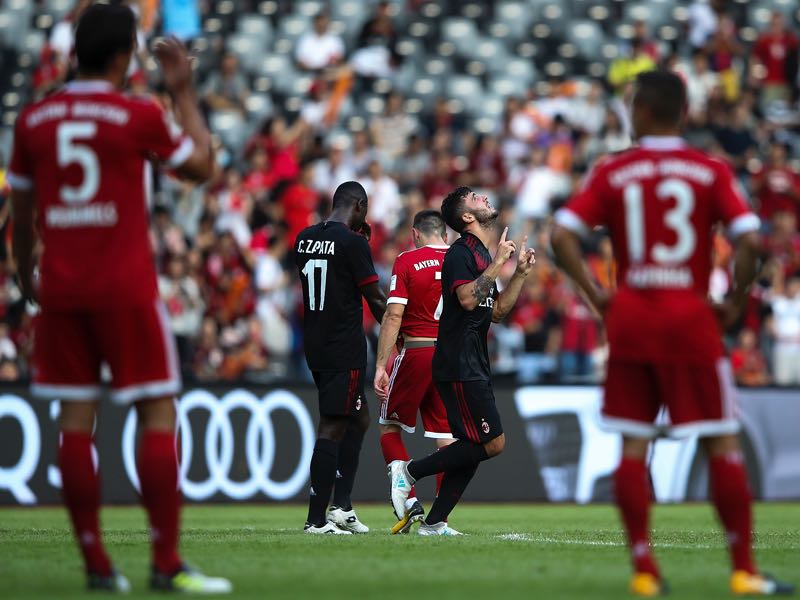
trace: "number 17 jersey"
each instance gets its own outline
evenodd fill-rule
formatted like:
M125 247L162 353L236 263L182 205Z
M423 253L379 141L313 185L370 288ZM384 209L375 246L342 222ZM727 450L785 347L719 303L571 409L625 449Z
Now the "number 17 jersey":
M364 368L366 364L366 341L363 329L363 308L361 287L378 281L367 239L351 230L343 223L329 220L304 229L298 236L295 245L295 259L303 289L304 317L304 347L307 364L312 371L341 371Z
M759 229L759 220L750 210L729 167L721 161L690 147L677 137L644 137L640 142L640 147L612 156L596 165L575 197L556 214L556 222L578 233L587 233L590 227L603 226L608 228L617 262L617 292L612 299L606 318L611 359L638 362L684 363L710 363L722 356L721 334L707 298L711 266L714 226L723 223L732 237Z

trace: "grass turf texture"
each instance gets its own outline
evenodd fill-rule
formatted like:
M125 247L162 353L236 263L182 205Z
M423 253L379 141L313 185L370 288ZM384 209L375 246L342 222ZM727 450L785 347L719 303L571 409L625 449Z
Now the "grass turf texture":
M374 530L367 536L312 536L302 533L305 506L192 506L185 509L182 549L187 560L210 574L226 576L233 580L236 598L281 598L325 600L333 598L427 599L460 598L624 598L629 576L627 555L613 506L493 505L464 505L456 509L452 525L470 535L459 538L388 535L391 518L389 506L357 506L359 517ZM0 598L61 598L98 597L83 591L84 578L63 508L36 508L32 509L0 509ZM721 535L709 505L658 506L654 513L656 551L675 598L727 598L728 560ZM798 579L800 568L800 504L761 504L756 507L757 557L765 569L789 579ZM155 596L145 592L149 560L144 515L137 507L110 507L103 511L107 545L118 568L130 578L136 597Z

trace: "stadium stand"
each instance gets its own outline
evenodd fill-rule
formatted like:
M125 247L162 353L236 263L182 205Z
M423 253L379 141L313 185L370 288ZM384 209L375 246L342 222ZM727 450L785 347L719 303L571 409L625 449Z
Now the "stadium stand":
M409 247L409 220L420 208L435 207L450 188L461 183L486 190L502 208L501 219L515 237L528 233L535 241L538 265L509 324L493 331L494 370L525 381L596 381L603 372L605 345L601 324L557 272L548 256L547 223L555 208L568 197L594 158L629 146L630 127L625 109L635 73L662 65L683 74L689 91L687 136L691 142L730 162L764 221L765 265L745 319L727 335L738 380L742 385L800 385L800 207L798 77L798 4L793 0L651 0L643 3L614 0L391 1L319 0L198 0L195 6L163 0L128 1L141 15L140 53L131 73L131 91L168 103L147 48L155 36L174 33L185 39L195 52L197 77L218 148L219 176L200 190L158 172L153 177L153 243L161 274L160 287L171 316L187 378L258 380L306 376L299 333L299 287L289 252L297 232L327 213L331 190L344 179L359 178L372 197L373 251L382 282L387 283L395 255ZM0 165L3 182L15 119L22 105L58 87L69 74L70 25L84 0L5 0L0 3ZM0 265L0 381L27 376L31 320L13 280L13 266L4 248ZM599 282L613 287L614 264L607 238L599 232L591 247L591 266ZM711 295L722 298L730 282L730 245L719 235ZM311 36L324 61L298 61L304 38ZM5 188L1 215L4 229L9 225ZM328 24L314 32L321 11L331 16ZM377 324L368 322L367 335L374 341Z

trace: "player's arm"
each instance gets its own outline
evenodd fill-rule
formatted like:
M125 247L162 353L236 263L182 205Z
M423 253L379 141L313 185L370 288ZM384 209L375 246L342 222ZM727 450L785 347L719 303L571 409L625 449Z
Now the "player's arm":
M505 289L499 295L493 306L492 321L496 323L502 321L512 310L521 292L525 280L535 263L535 250L532 248L526 248L527 236L525 236L520 245L520 251L516 268L514 274Z
M168 38L158 42L154 50L161 66L165 86L172 96L176 119L184 131L194 143L194 147L190 155L176 167L176 172L180 177L200 182L206 181L212 176L214 167L214 156L210 134L200 111L195 88L192 81L191 59L183 44L174 38Z
M382 322L387 307L386 300L386 296L383 290L377 281L360 286L361 292L372 314L376 321Z
M35 197L33 189L20 189L12 188L11 195L11 202L13 219L12 250L17 269L18 281L24 298L36 300L36 293L33 282L33 271L34 267L33 252L35 241L34 225L35 213Z
M378 398L382 400L388 398L389 377L386 371L386 364L393 348L397 341L406 305L399 303L389 303L382 319L378 343L376 365L376 371L374 379L374 389Z
M555 224L551 234L551 244L557 261L559 265L575 283L583 293L590 304L602 316L608 302L607 294L593 282L583 258L579 235L563 225Z
M471 311L478 307L492 292L496 278L499 276L503 266L516 250L515 242L505 239L509 228L505 227L500 239L497 252L493 261L475 280L466 282L456 287L455 291L460 304L466 311Z

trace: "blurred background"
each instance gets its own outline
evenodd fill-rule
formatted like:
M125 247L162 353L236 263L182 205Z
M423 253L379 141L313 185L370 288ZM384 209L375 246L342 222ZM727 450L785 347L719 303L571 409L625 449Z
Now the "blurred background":
M152 172L152 242L158 264L160 291L169 311L187 381L272 381L309 379L302 350L302 300L291 248L299 231L328 214L331 195L340 182L358 179L370 194L371 247L381 281L387 285L395 256L411 246L410 223L417 210L436 207L453 187L465 184L490 195L515 239L528 234L537 250L537 266L508 322L490 329L494 373L517 383L587 383L601 380L607 351L602 325L558 272L549 257L548 224L555 209L569 197L594 159L631 146L627 107L633 78L642 71L666 65L686 78L689 99L686 135L690 142L730 163L763 223L765 262L745 317L726 337L738 382L743 386L800 385L800 111L798 105L798 4L794 0L626 1L610 0L394 1L350 0L130 0L139 17L139 47L130 75L130 93L151 96L168 107L148 46L161 34L184 39L196 56L196 80L202 105L217 144L218 175L204 187L183 184L157 168ZM70 77L74 22L87 0L0 0L0 216L6 240L9 221L5 177L15 119L22 105L50 93ZM20 299L6 245L0 246L0 380L16 381L28 378L32 319ZM614 287L615 265L608 238L598 231L587 249L591 269L600 285ZM731 248L721 231L716 240L710 295L723 298L731 282ZM374 348L378 326L365 312L365 330Z

